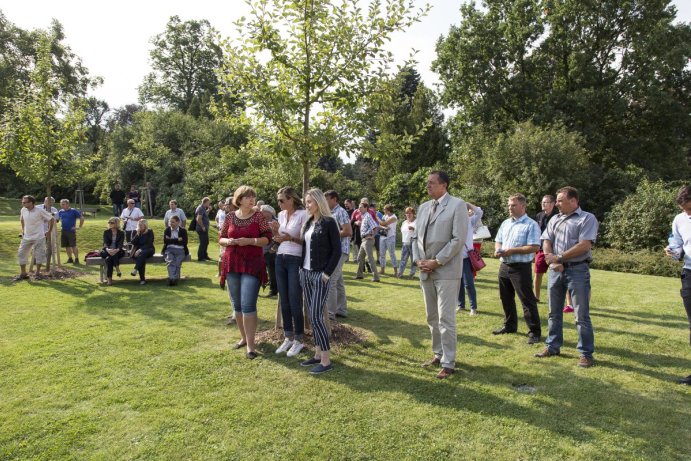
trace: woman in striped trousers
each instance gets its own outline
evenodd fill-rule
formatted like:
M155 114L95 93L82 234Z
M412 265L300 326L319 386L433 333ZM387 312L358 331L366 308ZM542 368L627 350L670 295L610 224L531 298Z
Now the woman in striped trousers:
M315 339L315 356L301 363L302 367L316 365L310 370L310 374L319 374L333 370L333 366L330 359L329 335L324 319L324 312L329 290L329 280L340 259L341 243L338 226L332 215L323 193L320 189L312 189L307 192L304 200L309 216L302 229L303 263L300 269L300 281L307 305Z

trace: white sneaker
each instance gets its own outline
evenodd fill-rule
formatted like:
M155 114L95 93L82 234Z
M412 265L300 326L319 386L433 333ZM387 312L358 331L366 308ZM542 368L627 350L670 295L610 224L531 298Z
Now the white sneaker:
M292 346L288 352L287 351L287 356L289 357L293 357L299 354L304 347L304 343L300 342L296 340L297 341L294 341Z
M477 309L471 309L469 315L472 316L477 316L478 314Z
M275 353L278 354L284 353L290 349L292 345L296 342L287 338L286 338L282 344L276 349Z

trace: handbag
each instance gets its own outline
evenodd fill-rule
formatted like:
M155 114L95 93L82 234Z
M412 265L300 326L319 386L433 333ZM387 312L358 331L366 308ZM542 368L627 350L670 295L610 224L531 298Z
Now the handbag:
M197 215L195 214L193 219L191 219L188 228L188 230L192 231L196 231L197 224L196 217Z
M480 226L473 230L473 240L478 240L487 239L491 238L491 234L489 228L485 225L480 224Z
M486 266L486 264L483 259L481 255L478 251L473 248L469 250L466 245L467 252L470 259L471 265L474 271L478 272Z

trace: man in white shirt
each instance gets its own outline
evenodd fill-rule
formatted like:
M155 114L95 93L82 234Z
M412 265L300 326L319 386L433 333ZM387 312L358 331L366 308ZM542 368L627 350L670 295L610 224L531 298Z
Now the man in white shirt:
M683 258L684 263L681 276L681 289L680 293L683 301L690 327L691 329L691 185L686 185L679 190L676 201L682 211L675 218L672 225L672 232L669 238L669 244L665 249L665 253L672 258L677 260ZM680 384L691 385L691 374L685 378L682 378L677 381ZM690 333L690 344L691 342L691 331Z
M127 199L127 208L124 209L120 217L121 221L123 222L126 240L129 244L132 238L132 235L137 231L138 221L144 218L143 212L138 208L135 207L135 199Z
M23 207L20 216L20 221L22 229L22 239L18 251L18 262L20 266L20 275L16 276L14 280L23 280L29 278L26 268L32 250L36 263L36 276L40 275L41 266L46 263L46 243L45 239L46 233L50 233L56 221L51 214L45 210L35 206L35 198L29 194L22 197L22 202ZM46 223L48 224L47 232L43 230Z

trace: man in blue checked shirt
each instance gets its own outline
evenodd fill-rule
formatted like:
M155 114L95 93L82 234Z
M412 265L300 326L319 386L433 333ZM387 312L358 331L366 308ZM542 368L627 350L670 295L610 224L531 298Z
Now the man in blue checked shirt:
M541 329L536 297L533 291L531 265L535 252L540 248L540 228L536 221L526 215L526 197L522 194L518 193L510 196L508 200L508 210L510 217L503 222L498 231L495 241L495 256L499 257L501 262L499 273L499 291L505 315L503 327L493 331L494 335L513 333L517 332L518 322L515 298L516 293L522 304L525 320L529 329L528 338L528 344L534 344L540 342L541 336Z

